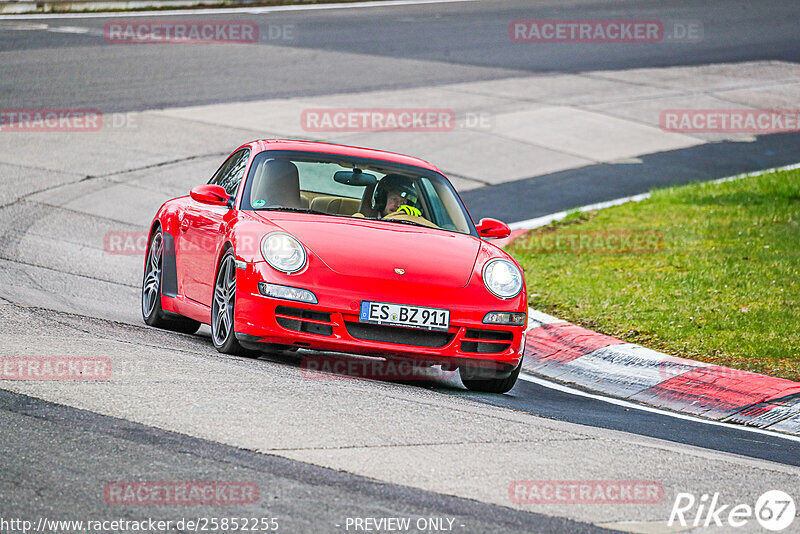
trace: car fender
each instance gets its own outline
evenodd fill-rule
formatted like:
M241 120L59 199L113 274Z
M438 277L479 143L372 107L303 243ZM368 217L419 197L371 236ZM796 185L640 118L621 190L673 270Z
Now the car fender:
M160 224L163 232L167 232L174 237L178 235L180 222L180 211L182 206L188 198L188 196L184 196L165 202L158 210L151 226L151 234L154 229L156 224Z
M283 231L280 227L274 224L242 217L231 225L226 235L218 252L218 261L220 260L226 246L232 246L236 259L244 261L248 263L264 262L260 248L261 239L267 234L274 231Z

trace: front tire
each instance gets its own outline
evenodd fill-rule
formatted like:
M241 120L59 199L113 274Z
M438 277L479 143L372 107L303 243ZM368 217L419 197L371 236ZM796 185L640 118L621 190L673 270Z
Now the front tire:
M152 235L146 258L142 286L141 310L144 322L150 326L193 335L199 329L200 323L191 319L178 316L169 318L161 305L161 293L163 269L163 255L164 241L162 232L160 228Z
M212 341L215 347L219 352L227 354L250 355L251 351L246 351L240 344L236 338L234 320L236 288L236 267L233 253L229 250L224 254L220 263L216 280L214 286L211 320Z
M516 383L522 367L522 359L517 367L506 378L478 378L482 373L477 369L472 369L468 366L460 366L459 372L462 382L467 389L471 391L502 394L510 391Z

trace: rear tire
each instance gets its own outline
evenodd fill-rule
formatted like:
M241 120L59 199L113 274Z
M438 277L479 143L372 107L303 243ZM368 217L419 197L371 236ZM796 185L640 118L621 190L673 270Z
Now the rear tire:
M143 319L145 323L151 326L187 334L193 334L201 327L199 322L182 316L168 317L161 305L161 293L163 270L163 235L160 228L153 233L145 260L145 266L142 285L141 306Z
M522 360L517 367L512 371L510 375L504 378L475 378L479 373L473 371L467 366L460 366L459 372L462 382L468 390L473 391L491 393L505 393L511 390L516 383L522 367Z

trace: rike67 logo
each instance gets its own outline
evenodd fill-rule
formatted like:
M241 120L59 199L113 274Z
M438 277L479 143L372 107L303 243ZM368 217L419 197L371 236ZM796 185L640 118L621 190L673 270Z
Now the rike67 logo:
M676 523L682 527L726 527L726 529L743 527L754 519L765 529L774 532L784 531L794 522L796 511L795 503L791 496L781 490L771 490L762 494L756 501L754 507L747 503L732 504L723 502L718 492L712 495L704 494L698 499L692 493L678 493L669 517L668 526L672 527Z

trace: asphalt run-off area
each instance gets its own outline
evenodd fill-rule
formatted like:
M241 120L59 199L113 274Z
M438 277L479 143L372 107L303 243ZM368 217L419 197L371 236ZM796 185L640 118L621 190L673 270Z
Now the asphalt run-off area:
M579 353L561 370L589 369L592 380L547 378L548 364L526 366L513 389L504 395L468 391L454 371L406 381L311 374L303 362L309 351L267 352L256 358L216 352L208 325L191 335L153 328L141 320L142 271L150 223L161 204L207 182L236 147L257 139L299 139L373 148L419 157L436 165L451 181L474 221L491 216L519 229L542 217L679 185L796 164L800 159L800 6L793 0L680 2L436 1L403 1L89 13L10 13L13 2L0 1L0 353L0 532L10 532L570 532L800 532L800 436L711 418L698 413L609 392L661 384L664 367L648 352L640 361L656 362L634 386L611 373L631 358L601 347ZM52 379L13 376L18 361L37 361ZM569 337L550 336L566 351L582 351Z

